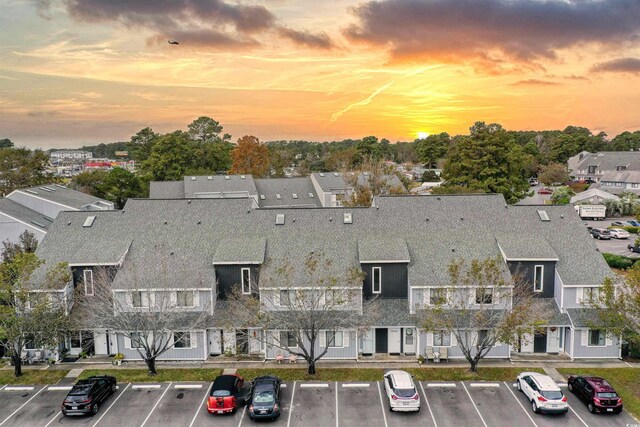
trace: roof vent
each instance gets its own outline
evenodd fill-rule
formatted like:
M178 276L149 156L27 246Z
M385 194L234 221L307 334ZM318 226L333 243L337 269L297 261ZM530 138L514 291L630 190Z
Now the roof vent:
M225 178L225 180L230 180L230 176L228 175L226 175Z
M280 194L276 194L276 199L281 200L281 195Z
M191 200L189 199L187 202L187 204L191 204Z
M426 221L427 222L429 222L429 218L427 216Z
M310 198L314 198L315 197L313 193L310 192L309 195Z
M454 252L455 252L455 248L452 248L451 251Z
M201 225L201 221L199 219L197 222L198 225Z
M352 213L344 213L343 218L343 223L346 224L352 224L353 222Z
M168 222L166 219L164 222L164 225L167 225L168 223Z
M35 191L27 189L26 191L25 189L26 192L32 194L37 195L39 194Z
M67 225L71 225L71 221L69 221L68 220Z
M324 177L325 176L324 173L319 173L319 176Z
M298 195L296 193L292 193L292 198L294 199L298 199Z
M441 200L441 198L439 197L437 197L437 200Z
M460 217L460 220L462 221L465 219L462 217Z
M213 176L208 176L207 179L209 180L213 180Z
M285 215L283 214L277 214L276 216L276 220L275 224L278 225L284 225L285 223Z
M96 218L96 216L88 216L83 224L83 227L91 227L93 224Z
M261 200L265 200L265 195L261 194L260 197Z
M331 218L330 216L329 221L332 222L333 220L332 216Z
M542 210L538 210L537 212L542 222L543 221L550 221L550 219L546 211Z
M191 179L192 181L196 181L197 179L197 177L196 176L192 176Z
M240 178L242 179L246 179L246 176L245 175L241 175Z

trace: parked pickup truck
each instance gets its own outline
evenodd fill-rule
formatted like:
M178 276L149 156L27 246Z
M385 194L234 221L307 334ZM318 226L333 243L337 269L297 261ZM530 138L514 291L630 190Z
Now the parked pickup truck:
M606 206L602 205L576 205L575 208L579 215L581 219L586 219L601 220L605 219L606 215Z

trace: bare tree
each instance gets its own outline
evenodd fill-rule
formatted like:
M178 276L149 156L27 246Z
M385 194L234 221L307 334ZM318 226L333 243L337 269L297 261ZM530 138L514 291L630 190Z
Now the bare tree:
M374 197L379 195L402 194L407 193L399 175L394 171L393 167L388 166L383 161L370 158L364 161L355 171L343 171L342 174L346 182L353 190L349 197L342 202L346 206L371 206Z
M470 372L477 372L478 363L487 355L491 348L500 343L507 345L519 345L522 339L542 327L550 314L544 306L536 302L530 285L516 275L512 277L500 258L488 258L483 260L473 260L468 263L462 260L453 260L448 268L449 282L440 287L430 290L430 307L424 307L416 310L422 326L428 331L442 331L455 337L457 345L470 365Z
M26 252L17 252L0 264L0 345L4 346L14 366L14 373L16 377L22 376L22 367L23 351L30 340L38 349L55 351L65 333L69 328L69 320L63 300L56 297L61 293L51 291L60 289L69 283L70 279L68 268L65 264L56 265L45 273L42 286L35 286L32 282L32 275L39 268L44 268L41 261L35 254Z
M154 253L142 258L145 261L126 261L119 271L108 268L97 269L93 275L93 292L86 292L84 286L78 286L80 305L79 310L84 327L110 330L122 335L131 342L131 346L146 363L150 375L156 375L156 359L179 343L192 339L190 333L195 330L204 329L211 314L210 295L202 299L198 293L204 288L213 290L213 275L207 276L205 268L193 265L193 261L179 256L159 246Z
M344 338L339 331L350 330L364 330L369 318L374 318L379 309L378 299L363 299L362 291L364 275L361 269L354 265L343 270L335 267L333 261L327 258L323 252L312 252L304 256L304 262L296 263L288 258L277 264L268 261L264 263L260 271L260 285L253 284L252 295L244 295L237 287L228 299L229 307L227 326L236 328L246 326L258 327L273 334L264 333L259 339L269 347L280 349L305 360L308 366L308 373L313 376L316 372L316 362L326 355L329 350L337 341Z

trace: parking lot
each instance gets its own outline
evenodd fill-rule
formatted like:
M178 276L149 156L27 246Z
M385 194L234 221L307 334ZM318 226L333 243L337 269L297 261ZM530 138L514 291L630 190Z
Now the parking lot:
M619 415L604 415L590 414L583 403L577 400L571 393L567 393L571 410L564 416L534 414L523 394L518 392L512 382L468 382L432 383L425 381L417 384L423 405L419 413L398 413L389 411L382 382L341 383L331 382L284 382L281 396L282 416L273 424L291 426L351 426L364 425L368 427L417 426L463 426L467 427L518 426L577 426L622 426L639 425L626 411ZM60 404L68 392L67 388L58 386L32 387L5 386L0 389L0 426L38 426L45 427L71 424L93 426L246 426L254 424L248 417L244 408L231 415L210 415L206 410L206 399L211 383L164 383L160 384L120 384L116 393L105 402L95 417L64 418L60 412Z
M600 252L626 256L632 258L639 258L640 254L632 252L628 249L628 245L634 243L639 236L636 234L631 234L631 237L627 239L618 239L602 240L594 239ZM617 218L609 219L598 221L588 220L583 222L594 228L607 228L614 221L625 221L632 218Z

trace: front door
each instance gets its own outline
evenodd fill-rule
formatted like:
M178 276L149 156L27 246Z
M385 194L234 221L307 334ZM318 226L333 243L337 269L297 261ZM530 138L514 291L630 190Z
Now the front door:
M388 353L388 332L386 328L375 328L375 353Z
M259 329L249 329L249 354L260 354L262 347L262 331Z
M105 331L94 331L94 340L95 354L100 355L109 355L109 346L107 332Z
M557 327L550 327L547 331L547 352L552 353L558 353L560 350L560 338L561 328Z
M534 341L532 334L524 334L523 335L520 342L520 352L523 353L530 353L534 351L533 341Z
M416 350L416 334L415 329L411 328L404 328L404 354L415 354Z
M401 351L401 328L389 328L388 339L389 344L388 345L388 352L394 354L399 354Z
M372 354L374 353L374 349L375 335L373 331L369 330L367 332L363 334L362 343L362 353L366 355Z
M547 336L546 332L541 334L535 334L534 337L534 353L546 353L547 351Z
M248 341L248 329L237 329L236 332L236 350L237 354L248 354L249 350Z
M218 329L212 329L208 331L209 337L209 354L213 354L217 355L222 353L222 331Z

